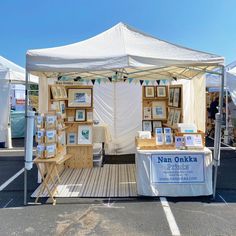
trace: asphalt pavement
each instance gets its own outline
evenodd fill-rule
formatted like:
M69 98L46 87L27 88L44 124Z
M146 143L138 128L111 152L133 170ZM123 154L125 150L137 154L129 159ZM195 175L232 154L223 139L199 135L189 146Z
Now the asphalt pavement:
M173 221L168 218L165 212L166 206L161 202L160 198L119 198L115 199L77 198L58 198L56 207L51 205L50 199L42 199L39 205L33 204L34 199L30 198L31 193L37 188L37 169L34 167L28 174L28 202L31 203L27 206L23 205L23 182L24 175L22 173L12 182L0 192L0 235L99 235L174 235L175 230ZM213 200L209 197L167 198L169 207L180 234L188 236L225 235L236 236L236 151L222 151L221 160L221 166L219 167L216 199ZM4 157L0 156L0 186L18 172L22 170L24 163L23 157ZM131 155L129 158L121 157L119 162L133 162L133 158ZM208 141L207 145L212 146L211 141ZM114 157L109 160L114 163Z

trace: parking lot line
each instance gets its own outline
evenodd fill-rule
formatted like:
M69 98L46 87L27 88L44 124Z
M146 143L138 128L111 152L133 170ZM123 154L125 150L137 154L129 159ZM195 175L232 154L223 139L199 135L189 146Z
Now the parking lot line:
M173 214L166 198L164 197L160 197L160 200L164 211L170 228L171 232L173 236L179 236L181 235L177 224L176 222Z
M0 191L1 191L5 188L12 182L20 175L24 172L24 168L23 168L14 175L10 178L4 183L0 186Z

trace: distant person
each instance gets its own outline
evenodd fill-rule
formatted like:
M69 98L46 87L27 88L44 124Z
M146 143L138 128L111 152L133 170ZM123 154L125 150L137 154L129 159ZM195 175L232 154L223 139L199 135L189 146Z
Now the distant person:
M211 120L215 120L215 116L217 112L218 114L219 99L219 97L216 97L214 101L211 102L209 110Z
M229 102L228 106L229 110L229 115L230 115L233 128L234 139L233 142L236 143L236 106L232 100L233 99L229 98Z

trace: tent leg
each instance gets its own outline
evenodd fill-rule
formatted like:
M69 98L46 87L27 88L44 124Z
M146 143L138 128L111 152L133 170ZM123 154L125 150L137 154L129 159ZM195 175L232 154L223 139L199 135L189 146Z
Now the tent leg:
M226 67L222 66L222 71L221 86L219 102L219 113L216 114L215 127L215 131L214 150L214 170L213 189L213 199L215 199L216 193L217 178L218 170L218 166L220 163L220 155L221 137L221 129L222 121L223 105L224 87L225 72L225 68Z
M28 124L27 120L28 106L29 101L27 100L29 99L28 96L28 75L29 77L27 70L26 73L26 77L25 94L25 125L24 142L24 150L25 160L24 177L24 205L27 205L28 201L27 203L27 177L26 160L26 150L27 146L26 142L27 138L27 126Z

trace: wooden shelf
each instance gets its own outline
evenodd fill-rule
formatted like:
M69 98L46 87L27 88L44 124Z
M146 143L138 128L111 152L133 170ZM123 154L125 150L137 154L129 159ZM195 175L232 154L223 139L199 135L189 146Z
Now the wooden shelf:
M65 146L70 147L78 147L89 146L93 146L93 144L68 144Z
M65 101L69 99L67 98L59 98L55 99L50 99L50 101Z
M82 109L92 110L94 108L92 107L67 107L64 109L69 110Z
M167 119L142 119L142 121L163 121L161 122L166 121L167 121Z
M166 127L170 127L172 129L177 129L177 126L170 125L166 123L161 124Z
M143 98L144 101L149 101L156 100L154 101L158 100L156 101L161 100L168 100L168 97L156 97L154 98Z
M94 122L81 121L82 122L76 121L70 122L68 121L63 122L66 124L85 124L92 125L93 123Z

